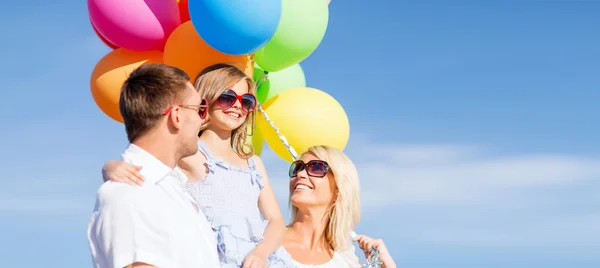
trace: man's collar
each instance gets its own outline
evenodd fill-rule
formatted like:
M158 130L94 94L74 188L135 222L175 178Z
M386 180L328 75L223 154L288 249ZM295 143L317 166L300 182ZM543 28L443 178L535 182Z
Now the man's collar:
M128 163L142 167L140 173L144 178L145 183L152 184L156 184L168 175L170 174L174 177L179 179L182 184L188 180L184 175L183 177L181 172L177 172L173 169L170 168L154 156L138 146L134 144L130 144L122 155L122 160Z

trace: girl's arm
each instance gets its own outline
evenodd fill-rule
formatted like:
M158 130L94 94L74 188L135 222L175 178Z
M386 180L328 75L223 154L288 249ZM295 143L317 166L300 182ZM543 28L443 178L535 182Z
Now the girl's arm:
M143 185L144 179L140 172L142 167L134 165L121 161L110 160L102 167L102 174L104 182L109 181L113 181L125 183L132 185ZM191 156L181 159L178 165L188 178L189 183L205 178L208 173L208 169L205 164L206 160L205 156L199 152Z
M258 173L262 175L262 179L264 187L260 193L258 204L261 213L264 219L269 221L264 234L264 240L255 248L255 252L266 258L278 249L281 245L285 231L285 222L274 193L272 189L262 160L257 156L253 156Z
M140 173L141 167L137 166L121 161L110 160L103 166L102 170L102 174L104 182L111 180L124 183L141 185L143 184L143 177Z

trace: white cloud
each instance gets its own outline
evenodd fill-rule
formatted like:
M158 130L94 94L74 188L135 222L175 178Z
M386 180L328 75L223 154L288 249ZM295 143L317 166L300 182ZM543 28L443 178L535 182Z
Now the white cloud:
M390 143L392 144L381 144L371 145L366 152L372 157L381 161L388 162L392 162L397 165L408 167L427 166L438 164L458 163L464 159L468 159L482 152L482 148L475 146L462 146L438 144L421 145L399 144Z
M450 202L467 202L484 201L501 196L502 192L521 188L565 184L572 184L600 177L600 159L557 154L528 154L508 156L488 156L472 147L450 146L406 146L409 150L404 151L402 145L381 146L377 157L370 157L367 149L356 163L360 171L364 206L378 206L398 204L446 204ZM382 152L384 148L388 148L388 154Z
M437 244L445 244L467 246L520 247L536 247L542 245L545 247L598 247L598 242L600 239L600 213L591 213L575 216L563 217L552 219L541 219L524 222L515 225L503 226L485 225L477 227L472 226L468 228L456 226L432 228L430 227L420 232L419 239L425 241Z
M600 189L600 158L563 154L520 154L504 155L495 153L484 147L469 145L409 145L393 143L351 143L346 152L357 166L360 175L362 208L364 217L359 227L369 235L380 236L394 244L393 248L400 247L399 243L421 243L445 245L508 247L561 247L578 246L594 248L600 239L600 210L588 207L600 203L600 198L597 193ZM288 164L267 150L263 157L275 191L283 211L287 212L288 185L287 172Z
M561 154L528 154L501 156L490 156L485 149L476 146L446 145L370 144L361 142L360 147L348 148L348 153L359 170L361 186L362 203L363 207L376 207L409 204L428 205L455 203L466 203L492 201L506 202L502 198L502 193L517 189L544 186L572 184L600 177L600 159ZM287 196L287 163L283 162L267 151L264 160L268 165L268 170L279 196Z

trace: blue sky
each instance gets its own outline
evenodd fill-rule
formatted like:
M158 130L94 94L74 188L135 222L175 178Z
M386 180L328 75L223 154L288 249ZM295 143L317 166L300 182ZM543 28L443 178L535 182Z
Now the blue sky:
M351 123L351 136L347 151L360 170L364 217L357 231L384 239L401 268L452 267L531 267L600 267L600 124L596 116L600 113L600 31L600 1L377 1L333 0L330 6L330 21L326 37L315 53L302 63L308 85L328 92L345 107ZM101 180L100 169L105 160L117 158L127 144L123 126L106 117L96 106L89 91L89 77L97 61L109 51L94 34L87 17L86 1L5 1L0 8L0 23L4 32L0 48L3 89L0 101L5 124L0 139L4 154L0 154L4 179L0 181L0 267L85 267L91 264L84 230ZM282 206L287 205L287 164L268 151L262 155Z

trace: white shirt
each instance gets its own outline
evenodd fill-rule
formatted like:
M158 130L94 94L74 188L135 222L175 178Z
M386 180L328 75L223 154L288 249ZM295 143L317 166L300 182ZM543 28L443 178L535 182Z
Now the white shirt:
M359 259L355 254L355 249L352 245L349 250L342 252L338 251L334 251L334 255L329 261L322 264L303 264L296 261L292 260L294 264L297 268L360 268Z
M182 184L188 180L181 171L172 169L147 152L132 143L122 155L123 161L143 167L140 172L144 177L144 185L140 187L111 181L105 182L97 192L96 204L88 225L88 240L95 268L122 267L138 262L149 264L162 268L178 268L219 267L217 247L214 235L204 215L190 196L182 190Z

